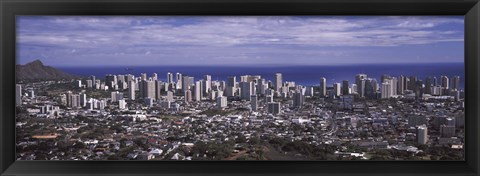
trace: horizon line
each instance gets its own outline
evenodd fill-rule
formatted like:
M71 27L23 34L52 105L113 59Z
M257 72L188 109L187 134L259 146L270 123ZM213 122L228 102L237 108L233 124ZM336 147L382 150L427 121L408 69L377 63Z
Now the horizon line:
M284 67L307 66L311 67L320 66L344 66L367 65L398 65L396 64L404 65L427 64L465 64L465 62L426 62L410 63L404 62L406 63L349 63L327 64L319 64L315 65L309 64L311 65L303 64L266 64L264 65L252 64L232 65L234 64L217 65L219 64L211 65L192 65L190 64L186 65L180 64L182 65L46 65L44 66L49 66L65 68L82 67L127 67L125 68L132 67Z

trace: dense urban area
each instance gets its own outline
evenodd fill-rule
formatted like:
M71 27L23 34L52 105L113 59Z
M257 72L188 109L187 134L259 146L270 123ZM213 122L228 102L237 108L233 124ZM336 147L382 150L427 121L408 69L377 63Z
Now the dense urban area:
M464 160L464 127L465 123L464 90L460 88L460 76L418 78L414 75L396 76L382 75L379 81L364 74L351 75L355 82L344 81L327 85L327 78L319 76L317 86L304 86L282 79L282 73L272 73L274 80L267 80L258 75L231 76L226 80L213 80L211 75L196 78L180 73L168 73L162 76L150 73L138 75L106 75L100 78L94 76L65 80L17 80L16 91L16 130L17 134L16 155L18 160Z

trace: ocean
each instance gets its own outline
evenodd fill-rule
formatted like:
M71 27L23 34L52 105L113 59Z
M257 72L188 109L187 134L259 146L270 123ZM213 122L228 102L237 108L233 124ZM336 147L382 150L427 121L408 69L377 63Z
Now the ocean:
M213 80L222 80L226 81L228 76L237 76L237 81L239 81L241 75L259 75L268 80L273 80L275 73L282 73L283 81L294 81L297 85L312 86L319 85L319 78L324 76L327 80L327 85L331 86L334 83L348 80L350 84L354 83L355 75L361 73L365 73L368 77L380 80L381 75L386 74L392 76L398 76L403 75L408 77L414 75L419 79L423 80L428 76L436 76L439 83L441 82L440 76L444 75L450 78L454 76L460 76L460 87L464 89L464 78L465 72L463 63L429 63L427 64L381 64L347 65L311 66L213 66L137 66L127 67L123 66L101 67L56 67L66 72L81 76L88 76L93 75L100 79L104 79L106 74L131 74L139 77L141 73L145 73L149 76L157 72L159 80L165 81L167 72L171 72L175 78L176 72L194 77L195 80L203 79L203 75L211 75Z

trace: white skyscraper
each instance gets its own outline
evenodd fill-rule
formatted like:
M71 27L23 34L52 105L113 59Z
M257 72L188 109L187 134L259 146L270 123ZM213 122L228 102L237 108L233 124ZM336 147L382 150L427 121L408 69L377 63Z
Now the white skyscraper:
M334 95L338 97L339 96L341 95L341 85L343 84L339 83L334 83L333 87L334 85Z
M202 84L202 90L205 95L205 93L208 94L211 90L211 75L204 75L204 80Z
M223 96L219 97L218 96L216 100L217 106L218 108L222 108L227 107L227 97Z
M280 90L281 92L282 82L283 84L282 79L282 74L280 73L276 73L275 76L274 81L274 85L275 91L279 92Z
M142 81L143 83L143 87L142 85L143 91L143 98L150 98L154 99L156 95L154 94L156 93L155 90L155 81L151 80L146 80L148 81Z
M186 90L184 93L185 102L191 102L192 100L192 92L190 90Z
M125 100L120 100L119 103L119 109L123 109L121 110L126 109L127 102L126 104Z
M86 106L87 98L87 97L85 93L81 93L80 96L80 103L81 107L85 107Z
M365 80L367 79L367 75L365 74L357 74L355 78L355 83L357 86L357 93L361 96L359 97L364 97L365 95L365 86L366 88Z
M195 97L195 101L201 101L201 100L203 96L203 90L202 92L203 87L202 85L202 81L196 81L195 84L195 93L194 91Z
M22 86L19 84L17 84L16 87L16 105L21 105L22 103Z
M383 84L382 82L381 89L381 98L383 99L387 99L391 97L392 95L392 85L388 82L384 82Z
M166 100L170 102L174 101L173 100L173 92L171 91L167 91L167 93Z

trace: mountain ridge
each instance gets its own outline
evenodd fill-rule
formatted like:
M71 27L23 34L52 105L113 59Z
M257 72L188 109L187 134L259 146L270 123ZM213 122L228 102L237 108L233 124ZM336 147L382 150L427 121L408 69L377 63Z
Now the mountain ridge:
M16 65L16 76L17 80L61 80L74 79L78 79L79 77L65 72L50 66L45 66L41 61L37 59L24 65Z

